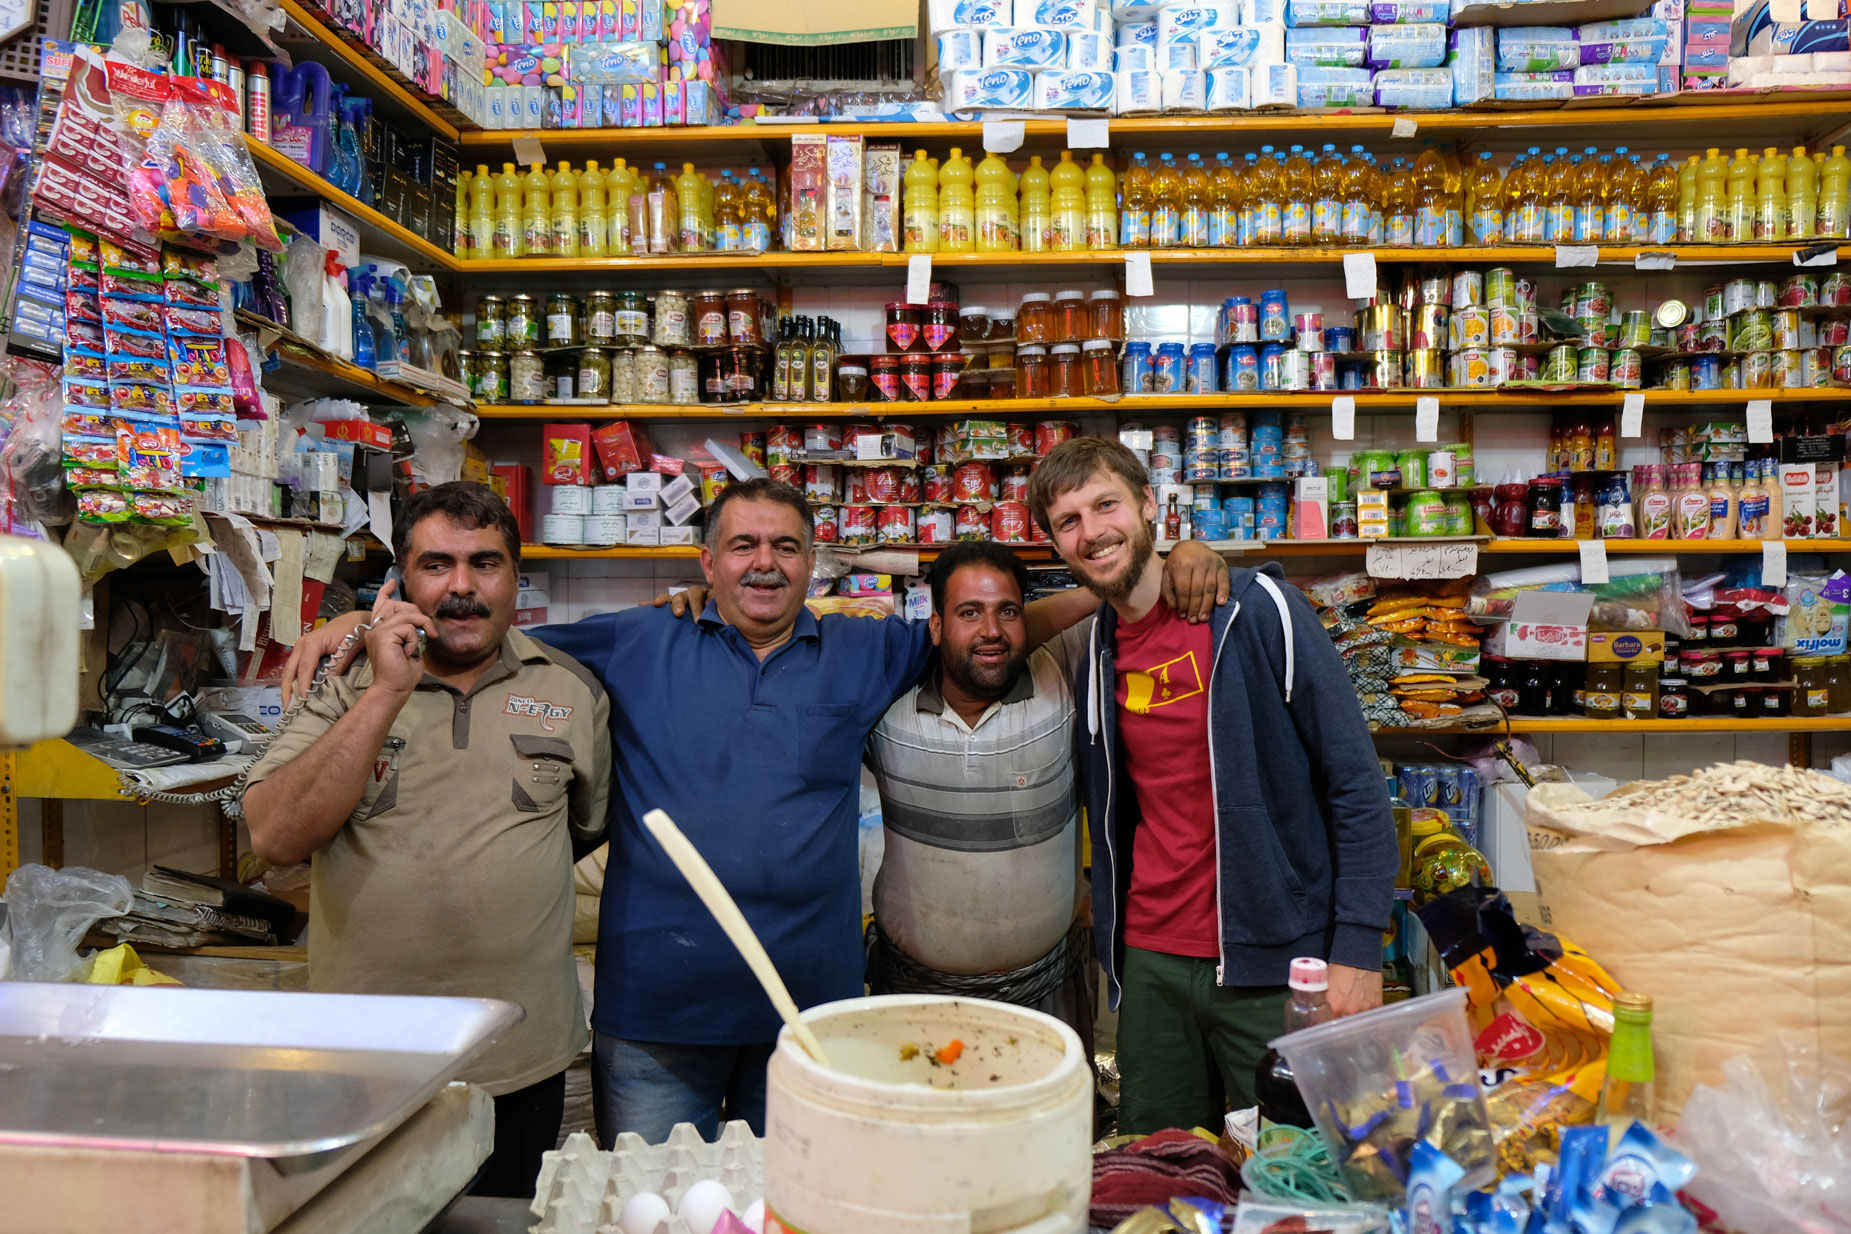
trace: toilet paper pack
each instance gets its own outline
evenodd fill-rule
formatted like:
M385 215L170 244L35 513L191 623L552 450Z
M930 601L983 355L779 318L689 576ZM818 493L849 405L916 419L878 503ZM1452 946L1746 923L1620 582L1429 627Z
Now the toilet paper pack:
M1157 23L1154 19L1146 22L1121 23L1114 32L1114 44L1116 48L1140 46L1154 48L1158 41L1158 30Z
M1194 44L1202 31L1234 28L1238 22L1238 5L1232 2L1223 4L1181 5L1165 5L1159 12L1157 18L1158 44Z
M1156 72L1156 49L1152 46L1140 45L1131 47L1120 47L1115 49L1113 55L1113 68L1115 72Z
M983 68L1011 66L1039 69L1061 68L1064 64L1067 48L1067 36L1059 30L1030 27L999 27L983 31Z
M1246 27L1260 27L1285 23L1285 0L1240 0L1240 25Z
M1094 30L1098 15L1092 0L1014 0L1012 24L1017 27L1033 26L1052 29Z
M1192 43L1166 44L1160 41L1155 51L1155 63L1158 70L1195 70L1198 66L1197 47Z
M1367 27L1289 28L1285 33L1285 61L1300 67L1340 67L1359 68L1365 64L1370 31Z
M1161 80L1155 70L1129 70L1114 72L1113 114L1123 115L1152 113L1162 110Z
M1252 104L1255 108L1266 107L1297 107L1297 67L1289 64L1261 65L1253 71L1251 84Z
M1199 39L1197 48L1203 70L1233 67L1244 67L1267 61L1261 58L1262 30L1254 28L1241 28L1235 30L1208 32ZM1279 56L1270 62L1283 62L1283 27L1271 27L1279 36Z
M1034 72L1029 69L1014 66L956 72L950 75L947 83L944 107L947 111L958 112L986 109L1024 109L1032 106Z
M1059 111L1107 110L1111 107L1114 91L1113 74L1105 72L1068 72L1063 70L1037 72L1034 89L1034 105L1038 110Z
M1388 69L1374 73L1372 82L1376 106L1388 108L1441 109L1450 106L1454 90L1451 71L1443 67L1430 68Z
M1164 0L1116 0L1109 7L1110 16L1117 22L1132 22L1154 20Z
M1008 26L1011 22L1012 0L929 0L928 23L933 32L962 27L977 27Z
M1067 36L1067 53L1065 66L1070 72L1111 72L1114 67L1114 55L1111 36L1095 32L1077 32Z
M1419 23L1413 24L1372 26L1368 31L1367 66L1373 69L1435 69L1444 62L1447 48L1447 30L1445 24Z
M1206 108L1211 113L1251 109L1252 104L1251 75L1246 67L1219 67L1206 70L1207 87Z
M1159 72L1161 108L1165 114L1175 113L1200 112L1205 109L1206 82L1204 73L1199 70L1170 70Z
M983 42L983 31L970 27L955 27L938 32L937 38L938 69L941 75L952 72L982 68Z

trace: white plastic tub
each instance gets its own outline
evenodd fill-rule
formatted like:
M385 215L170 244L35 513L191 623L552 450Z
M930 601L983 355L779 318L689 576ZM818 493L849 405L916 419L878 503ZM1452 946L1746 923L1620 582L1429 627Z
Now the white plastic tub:
M827 1069L814 1062L785 1029L769 1064L765 1143L766 1234L1081 1234L1086 1230L1091 1181L1092 1072L1076 1033L1052 1016L1002 1003L914 994L853 999L818 1006L803 1013L833 1065ZM933 1055L956 1039L965 1046L954 1064L940 1065Z

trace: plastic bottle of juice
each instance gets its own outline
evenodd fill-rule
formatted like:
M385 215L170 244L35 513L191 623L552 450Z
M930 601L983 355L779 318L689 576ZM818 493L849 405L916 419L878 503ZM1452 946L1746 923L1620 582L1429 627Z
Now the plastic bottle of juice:
M1190 153L1182 170L1178 232L1178 246L1186 248L1208 248L1210 223L1212 212L1212 195L1207 172L1198 153Z
M1794 239L1808 239L1814 234L1817 222L1818 194L1818 165L1809 155L1804 146L1795 146L1787 163L1786 189L1789 215L1788 236Z
M1050 238L1051 181L1049 170L1042 168L1040 155L1030 157L1030 164L1021 174L1019 180L1019 194L1020 208L1018 228L1021 250L1025 252L1049 252Z
M1645 228L1644 242L1656 245L1672 244L1676 239L1679 189L1677 168L1671 163L1669 154L1661 152L1657 155L1647 176L1646 207L1649 211L1649 223Z
M551 177L551 251L554 256L577 257L578 221L578 177L571 171L568 163L561 162Z
M475 176L468 179L468 211L465 217L474 257L485 259L499 254L495 253L495 185L486 165L478 165Z
M1345 245L1359 245L1365 243L1368 227L1369 203L1367 197L1367 179L1368 167L1363 157L1364 151L1360 145L1352 145L1347 159L1343 160L1338 186L1339 200L1338 242Z
M494 230L491 254L495 257L519 257L525 252L521 210L522 202L522 182L513 163L504 163L501 171L494 179Z
M681 252L705 252L712 250L712 218L707 202L707 189L706 178L696 171L693 164L684 162L681 174L674 178L679 208L677 222Z
M1209 230L1209 247L1236 247L1239 242L1241 183L1227 152L1217 152L1215 165L1210 171L1211 206Z
M1786 189L1786 159L1775 146L1764 149L1756 170L1756 214L1754 230L1755 239L1765 242L1781 242L1788 237L1788 201Z
M1694 241L1698 243L1719 243L1730 237L1727 186L1730 168L1717 147L1708 148L1697 172L1697 192Z
M1466 243L1479 246L1498 246L1503 241L1502 178L1490 151L1480 153L1465 177L1464 184L1466 220Z
M771 236L776 229L777 211L775 196L761 169L752 167L742 191L742 248L748 252L767 252L771 246Z
M940 252L975 252L974 169L959 147L953 147L938 172L939 192Z
M999 252L1014 251L1017 246L1017 203L1014 191L1014 178L1004 160L998 154L991 152L975 167L975 184L976 250L980 252Z
M1394 247L1410 247L1414 241L1415 216L1414 181L1412 170L1403 157L1396 157L1387 172L1384 196L1385 230L1384 245Z
M628 166L624 159L617 158L605 177L607 208L607 231L605 255L610 256L628 255L631 251L632 227L632 211L631 198L637 191L635 169Z
M1123 175L1121 186L1120 229L1120 247L1125 248L1146 248L1150 246L1151 170L1143 152L1134 152L1131 163Z
M903 250L909 253L929 253L937 251L939 238L937 177L923 149L918 149L902 176L903 192L902 214L903 222Z
M1095 152L1091 164L1085 171L1086 225L1085 248L1094 251L1108 251L1117 247L1119 228L1117 204L1117 178L1101 152Z
M1086 199L1085 194L1085 169L1073 161L1071 150L1062 150L1059 162L1049 172L1050 197L1049 204L1049 247L1051 251L1070 252L1085 248Z
M1697 155L1691 155L1677 167L1677 212L1676 235L1679 243L1692 243L1699 236L1697 219L1698 183L1697 176L1701 160Z
M608 201L607 178L595 161L588 161L579 178L578 188L579 198L577 244L578 255L584 257L605 257L608 232Z
M1252 204L1252 222L1251 243L1263 246L1276 246L1284 243L1284 216L1286 205L1283 195L1282 167L1274 147L1264 144L1255 165L1255 176L1248 196Z
M528 174L523 179L524 206L523 213L523 245L527 256L552 255L551 183L540 163L532 163Z
M1282 194L1284 200L1283 239L1286 245L1305 246L1311 243L1311 217L1314 203L1312 177L1312 164L1305 156L1303 145L1293 144L1285 160Z
M1847 158L1845 145L1833 145L1830 158L1824 160L1820 170L1820 187L1816 235L1831 238L1845 238L1851 230L1851 158Z
M1171 153L1166 152L1160 155L1159 163L1152 178L1151 203L1150 247L1160 249L1177 247L1180 239L1180 227L1182 178Z
M651 254L671 254L678 251L681 210L677 185L668 172L666 163L657 162L643 187L644 209L644 225L647 251Z
M1605 236L1607 201L1607 178L1612 157L1585 154L1574 158L1576 169L1573 210L1572 237L1576 243L1599 243Z
M1325 144L1312 170L1312 244L1326 246L1336 245L1341 236L1343 163L1333 144Z
M1738 148L1733 159L1727 163L1725 183L1725 240L1746 241L1752 239L1755 213L1754 181L1755 161L1746 148Z

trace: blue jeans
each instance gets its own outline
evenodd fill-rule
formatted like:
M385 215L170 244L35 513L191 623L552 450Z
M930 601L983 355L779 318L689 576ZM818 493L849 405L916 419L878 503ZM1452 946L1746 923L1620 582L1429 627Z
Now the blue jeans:
M734 1046L697 1045L635 1041L600 1033L594 1033L593 1078L594 1116L599 1142L608 1149L621 1132L635 1132L651 1145L665 1142L676 1123L692 1123L706 1141L716 1140L722 1120L747 1120L755 1135L764 1136L766 1068L775 1043Z

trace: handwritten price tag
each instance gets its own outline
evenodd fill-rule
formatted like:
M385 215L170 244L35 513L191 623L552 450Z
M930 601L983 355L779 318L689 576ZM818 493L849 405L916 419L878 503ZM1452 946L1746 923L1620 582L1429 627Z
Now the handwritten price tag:
M1435 580L1468 577L1476 573L1477 543L1442 542L1431 544L1370 544L1366 551L1366 572L1377 578L1417 580Z

